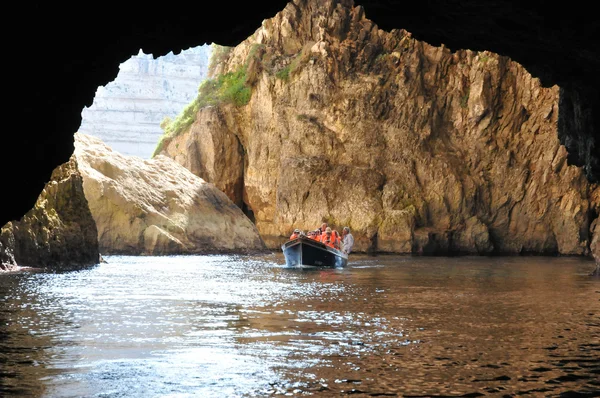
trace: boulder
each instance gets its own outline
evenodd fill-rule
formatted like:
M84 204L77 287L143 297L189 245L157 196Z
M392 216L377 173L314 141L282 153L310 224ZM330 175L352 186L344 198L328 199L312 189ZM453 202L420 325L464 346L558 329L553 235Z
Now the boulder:
M114 151L99 139L85 134L75 133L75 155L79 162L83 177L83 186L94 219L98 228L99 247L102 254L151 255L232 253L245 253L263 250L265 246L255 226L229 198L212 184L206 182L170 158L163 156L147 159L123 155Z

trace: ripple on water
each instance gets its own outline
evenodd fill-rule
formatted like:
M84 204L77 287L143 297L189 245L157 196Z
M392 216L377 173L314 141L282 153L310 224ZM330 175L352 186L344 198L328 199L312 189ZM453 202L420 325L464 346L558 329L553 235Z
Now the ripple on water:
M587 261L569 258L416 258L396 256L369 257L356 255L345 269L298 269L285 267L281 253L264 256L197 256L143 257L107 256L108 263L82 271L52 274L36 272L0 276L0 371L2 395L67 397L76 396L116 397L217 396L313 395L430 396L532 395L555 396L576 392L588 396L599 389L600 299L599 280L586 277Z

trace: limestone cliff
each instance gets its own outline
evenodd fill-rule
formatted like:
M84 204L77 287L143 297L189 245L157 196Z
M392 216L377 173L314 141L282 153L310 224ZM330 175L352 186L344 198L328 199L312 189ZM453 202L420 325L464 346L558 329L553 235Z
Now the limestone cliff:
M104 254L148 254L152 255L248 252L264 249L264 245L255 226L229 198L212 184L206 182L169 158L162 155L148 161L135 156L126 156L116 152L95 137L77 133L75 137L75 152L83 177L83 187L98 229L100 251Z
M126 155L133 155L145 158L150 158L159 138L163 133L160 125L164 118L176 116L181 109L196 96L199 84L206 78L211 50L211 45L204 45L182 51L178 54L171 53L154 58L152 54L145 54L140 50L139 54L120 64L118 76L110 83L97 89L92 106L83 108L81 125L78 132L98 137L113 149Z
M84 194L82 179L76 159L72 156L69 161L55 169L50 179L38 198L34 206L21 220L8 223L0 229L0 271L11 271L23 266L56 270L71 270L100 263L97 236L97 230Z
M584 255L590 254L590 226L597 213L590 208L592 187L579 168L567 164L567 153L557 137L559 87L544 87L519 64L491 52L456 51L417 41L405 30L381 31L353 1L295 0L238 46L221 53L212 85L222 91L210 100L199 98L195 121L164 138L161 153L171 157L201 177L214 183L254 217L258 230L269 246L275 249L294 227L311 230L325 220L339 228L348 224L356 239L356 251L435 254L453 253L504 254L526 253ZM232 87L223 85L240 74L251 93L245 101L222 101Z

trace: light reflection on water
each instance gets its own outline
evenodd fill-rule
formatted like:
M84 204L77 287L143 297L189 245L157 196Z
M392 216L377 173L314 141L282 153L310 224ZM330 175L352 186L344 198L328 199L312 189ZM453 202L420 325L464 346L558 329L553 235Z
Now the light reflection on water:
M132 257L108 256L108 262L84 271L64 273L25 273L0 275L0 395L63 397L204 397L289 395L430 396L568 396L598 396L600 373L600 279L587 276L593 264L585 259L530 257L506 258L458 257L454 258L370 257L354 255L347 269L292 269L284 267L281 254L256 257L220 256Z

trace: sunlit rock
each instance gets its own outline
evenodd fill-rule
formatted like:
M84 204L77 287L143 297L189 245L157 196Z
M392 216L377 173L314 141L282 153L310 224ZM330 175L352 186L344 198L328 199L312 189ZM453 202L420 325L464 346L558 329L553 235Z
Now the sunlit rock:
M154 255L237 252L248 252L264 249L264 245L255 226L229 198L212 184L204 181L168 157L161 156L148 160L133 156L126 156L116 152L95 137L77 133L75 137L75 152L83 177L85 194L90 204L90 208L97 225L100 250L102 254L149 254Z
M38 198L34 207L21 220L8 223L0 229L0 270L9 271L24 267L42 268L49 270L67 270L80 268L100 263L96 226L84 194L82 178L76 160L73 155L69 161L55 169L49 181Z
M257 227L268 246L276 249L294 228L313 229L325 220L337 228L349 225L356 240L355 251L377 251L403 253L542 254L588 255L590 251L589 227L595 216L590 210L590 186L581 169L567 164L567 153L557 137L559 87L544 87L519 64L492 52L454 51L415 40L406 30L382 31L366 17L363 9L348 2L297 0L262 25L253 36L223 54L214 73L244 73L251 95L247 103L223 99L198 108L194 122L163 138L161 153L171 157L201 177L215 184L255 217Z

